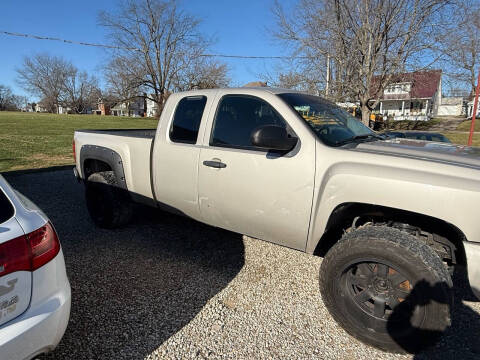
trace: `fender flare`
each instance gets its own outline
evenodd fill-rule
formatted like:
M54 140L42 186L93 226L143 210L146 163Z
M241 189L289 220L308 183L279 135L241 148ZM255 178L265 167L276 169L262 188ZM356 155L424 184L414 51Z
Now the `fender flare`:
M105 147L94 145L82 145L80 153L80 161L82 174L84 178L84 181L86 181L85 174L85 161L90 160L99 160L109 165L113 171L116 177L118 186L123 189L127 190L127 186L125 176L123 165L123 162L120 155L115 151L111 149Z

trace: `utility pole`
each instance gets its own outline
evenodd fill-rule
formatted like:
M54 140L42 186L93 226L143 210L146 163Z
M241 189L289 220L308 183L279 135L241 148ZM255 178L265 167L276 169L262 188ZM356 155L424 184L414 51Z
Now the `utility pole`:
M468 142L468 146L472 146L473 135L475 127L475 120L477 111L478 101L480 86L480 70L479 68L479 73L477 81L476 91L475 94L474 105L472 114L472 118Z

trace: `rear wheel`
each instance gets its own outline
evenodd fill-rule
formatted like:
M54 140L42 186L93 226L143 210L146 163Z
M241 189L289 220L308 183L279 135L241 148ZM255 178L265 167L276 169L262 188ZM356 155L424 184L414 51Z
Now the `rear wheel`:
M104 171L90 175L86 183L86 192L85 192L87 208L92 219L97 226L104 228L116 228L128 224L132 216L132 205L126 191L118 187L113 171Z
M452 281L445 266L433 250L410 235L399 230L383 226L367 226L345 235L328 253L322 263L320 278L320 288L325 304L337 322L348 332L359 340L387 351L400 352L416 352L435 343L450 324L450 309L452 298Z

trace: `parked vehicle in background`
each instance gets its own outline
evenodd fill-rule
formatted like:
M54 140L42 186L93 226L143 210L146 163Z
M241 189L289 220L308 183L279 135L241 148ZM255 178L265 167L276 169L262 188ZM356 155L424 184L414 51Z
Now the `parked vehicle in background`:
M372 113L370 116L369 125L369 127L377 131L383 129L385 125L384 119L383 115L379 114Z
M475 294L480 297L480 230L474 206L480 202L480 157L460 147L423 141L411 141L406 139L386 140L340 108L324 99L298 92L263 87L253 88L199 90L169 95L156 130L128 130L76 131L74 137L75 175L85 186L86 204L93 221L100 227L112 228L127 225L132 215L132 200L185 215L208 224L324 257L320 272L320 290L325 304L334 317L350 334L367 343L391 351L416 351L433 343L449 327L452 296L451 273L456 265L467 265L470 284Z
M32 202L11 188L5 179L0 174L0 360L30 359L38 355L53 350L62 338L69 320L71 300L71 289L66 273L65 263L59 240L53 226L44 213Z
M347 103L336 103L336 105L348 112L351 115L359 120L363 119L362 118L362 113L360 105L355 103L345 102ZM371 112L369 119L369 127L377 131L381 130L385 127L385 123L384 118L382 114Z
M398 138L415 139L419 140L430 141L450 143L452 142L445 136L443 134L430 132L408 131L386 131L381 133L382 135L386 135L389 139Z

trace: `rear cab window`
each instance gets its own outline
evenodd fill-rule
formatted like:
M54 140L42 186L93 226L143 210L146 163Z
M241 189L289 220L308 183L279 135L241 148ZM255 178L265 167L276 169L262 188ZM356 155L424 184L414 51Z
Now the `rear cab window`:
M12 218L14 215L15 211L13 206L9 199L6 196L2 190L0 188L0 224L5 222Z
M263 151L265 150L253 146L251 142L251 135L253 131L259 127L267 125L274 125L286 128L290 135L293 135L293 130L290 129L285 121L272 106L262 99L253 96L245 95L224 95L218 105L210 140L210 145L212 146L236 148Z
M207 100L206 96L189 96L181 99L179 102L175 111L169 134L171 141L180 143L193 144L197 142L199 128Z

